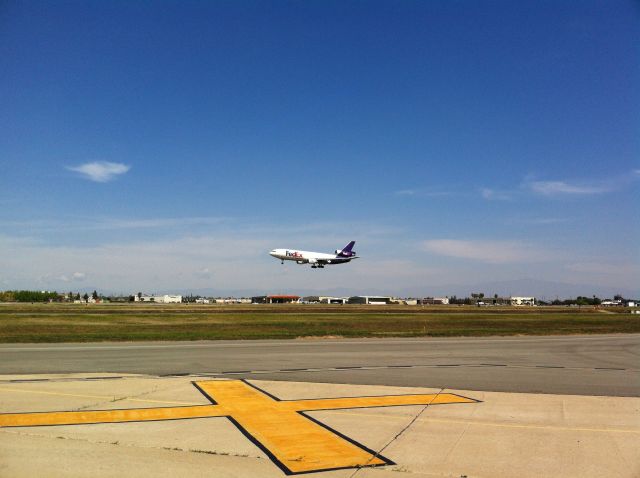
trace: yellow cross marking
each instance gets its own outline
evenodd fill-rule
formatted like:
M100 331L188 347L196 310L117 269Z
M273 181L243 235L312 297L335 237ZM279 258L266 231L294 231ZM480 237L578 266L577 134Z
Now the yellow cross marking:
M476 400L449 393L321 399L282 401L241 380L193 382L195 386L211 401L210 405L114 410L73 411L0 414L0 427L13 427L131 422L218 417L227 417L254 443L258 446L287 474L305 473L338 469L392 464L393 462L304 414L309 411L409 405L429 405L455 403L476 403Z

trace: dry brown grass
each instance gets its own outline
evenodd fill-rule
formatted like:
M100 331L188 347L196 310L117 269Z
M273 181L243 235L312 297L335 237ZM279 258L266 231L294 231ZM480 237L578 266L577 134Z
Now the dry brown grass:
M627 314L621 309L609 309L614 314L603 314L591 307L529 307L405 306L281 305L258 305L116 304L83 305L79 304L0 304L0 342L63 342L165 340L297 338L304 337L365 337L533 335L609 333L625 333L640 332L640 317Z

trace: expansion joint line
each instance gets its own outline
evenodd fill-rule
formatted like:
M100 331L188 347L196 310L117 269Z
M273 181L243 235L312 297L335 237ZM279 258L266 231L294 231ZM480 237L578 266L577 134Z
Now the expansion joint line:
M375 459L379 456L394 442L399 438L415 423L434 401L437 401L439 395L444 392L444 386L435 394L432 400L421 409L405 427L404 427L392 438L379 450L371 457L368 463ZM354 478L359 472L359 471L365 467L357 467L354 471L348 478Z

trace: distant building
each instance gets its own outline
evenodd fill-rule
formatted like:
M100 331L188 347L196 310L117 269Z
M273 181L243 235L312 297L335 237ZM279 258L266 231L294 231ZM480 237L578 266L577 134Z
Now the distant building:
M195 303L200 304L210 304L211 302L211 300L207 298L197 298L195 301Z
M134 302L142 302L165 303L182 303L182 295L162 295L158 296L150 295L152 296L144 295L134 295Z
M636 302L622 299L606 299L602 301L601 301L600 305L605 306L627 306L634 307ZM629 303L633 303L634 305L629 305Z
M348 304L359 304L380 305L384 305L392 303L392 298L383 296L353 296L348 299Z
M301 298L296 295L270 295L266 296L257 296L251 298L251 303L260 304L271 304L294 303L299 303Z
M421 299L420 298L419 303L422 305L448 305L449 303L449 298L447 297L429 297Z
M534 306L536 305L536 301L535 297L510 297L510 302L512 306Z
M343 297L321 296L307 296L302 298L302 302L307 303L313 303L334 304L346 304L349 298Z
M230 297L228 298L219 298L215 299L215 303L218 304L251 304L253 299L249 298L238 298Z

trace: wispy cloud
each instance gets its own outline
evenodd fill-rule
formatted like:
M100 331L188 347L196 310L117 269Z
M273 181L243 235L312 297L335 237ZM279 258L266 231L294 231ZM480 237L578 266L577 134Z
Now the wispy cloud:
M547 196L590 196L603 194L621 190L631 185L640 179L640 169L633 169L629 173L609 175L605 179L587 180L553 180L543 181L533 180L525 181L523 187L536 194Z
M536 218L518 218L516 222L522 224L541 225L545 225L560 224L570 222L570 218L550 217L540 217Z
M101 218L77 216L73 216L60 219L41 219L10 221L0 221L0 226L16 229L27 229L32 233L36 231L48 231L103 230L150 229L162 229L181 228L191 226L216 226L233 220L231 218L223 217L199 217L159 218L137 219Z
M209 268L205 267L195 272L196 277L203 279L208 279L212 277L212 273Z
M398 190L393 193L397 196L414 197L437 197L450 196L454 195L454 191L449 191L437 189L428 188L426 189L408 189Z
M82 272L74 272L74 273L69 276L70 275L63 274L58 277L62 282L69 282L73 281L80 282L85 280L86 278L86 274Z
M405 189L403 190L394 191L396 192L394 194L398 196L413 196L417 194L416 190L410 189Z
M423 248L427 251L440 255L489 263L527 263L547 260L552 258L552 254L529 244L515 241L491 240L468 240L446 239L438 239L434 240L428 240L423 242Z
M504 201L512 199L511 194L503 191L498 191L490 188L481 188L480 191L482 197L487 200L500 200Z
M611 185L604 184L594 184L590 185L584 184L572 183L565 181L532 181L529 185L533 193L547 196L564 195L594 195L606 193L612 191L613 189Z
M99 182L103 183L108 182L114 179L118 176L127 173L132 166L121 163L117 163L102 161L85 163L77 166L71 166L67 167L68 170L80 173L84 178L95 182Z
M122 220L116 219L108 219L96 224L95 227L99 229L138 229L161 228L168 228L203 225L204 226L221 224L229 220L229 218L219 217L184 217L182 218L160 218L138 219L126 219Z
M276 247L297 247L326 252L342 247L352 238L365 247L360 252L362 256L373 257L385 255L374 251L388 250L390 241L399 236L401 230L376 223L354 222L305 223L288 225L255 223L247 220L215 225L204 230L173 226L175 220L157 218L151 224L132 224L123 219L127 227L143 226L142 230L125 229L126 233L107 234L102 231L87 240L79 227L68 234L58 234L57 223L47 224L54 229L34 231L33 227L11 232L16 236L0 236L0 282L5 276L11 280L7 288L28 288L34 285L51 290L81 286L122 292L211 289L250 289L254 292L284 291L308 288L339 287L351 287L355 284L367 288L385 280L392 272L409 282L408 270L423 275L419 265L407 270L393 264L380 265L377 261L355 262L351 268L327 268L324 275L309 274L309 268L291 264L280 265L267 252ZM68 264L77 264L86 276L85 280L73 276Z

